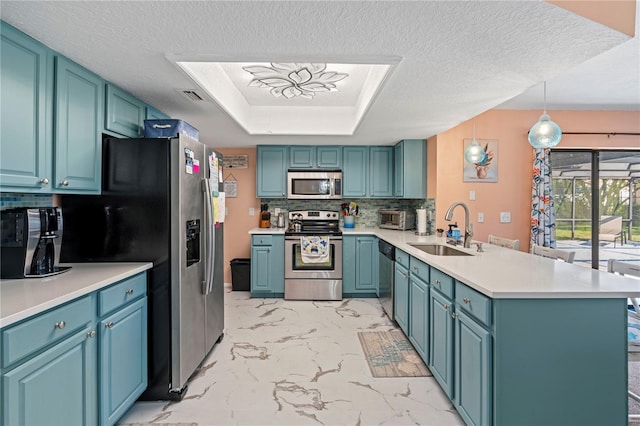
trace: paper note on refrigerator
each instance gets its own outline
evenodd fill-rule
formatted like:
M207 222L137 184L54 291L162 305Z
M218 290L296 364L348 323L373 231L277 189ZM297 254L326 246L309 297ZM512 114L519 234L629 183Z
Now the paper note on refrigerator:
M218 197L218 203L219 215L218 219L219 223L224 223L225 218L226 214L226 196L225 192L219 192Z

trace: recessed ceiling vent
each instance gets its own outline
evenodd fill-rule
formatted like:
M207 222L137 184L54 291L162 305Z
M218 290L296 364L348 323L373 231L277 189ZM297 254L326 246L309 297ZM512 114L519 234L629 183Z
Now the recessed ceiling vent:
M182 93L189 99L193 101L202 101L204 100L202 96L198 94L195 90L182 90Z

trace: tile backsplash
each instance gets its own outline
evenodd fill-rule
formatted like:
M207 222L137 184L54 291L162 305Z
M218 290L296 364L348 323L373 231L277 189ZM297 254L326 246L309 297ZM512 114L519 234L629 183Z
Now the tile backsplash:
M49 194L34 194L12 193L0 193L0 210L3 210L20 207L50 207L54 205L53 195Z
M430 212L433 218L435 214L435 199L431 198L427 199L407 200L397 199L354 199L332 200L298 200L276 199L261 199L261 203L266 203L272 215L272 226L276 226L276 218L274 214L274 209L279 208L284 211L297 210L331 210L340 211L342 203L357 202L359 213L356 219L356 225L375 226L377 221L377 213L379 209L392 208L415 210L424 206ZM434 232L432 224L428 229L429 235Z

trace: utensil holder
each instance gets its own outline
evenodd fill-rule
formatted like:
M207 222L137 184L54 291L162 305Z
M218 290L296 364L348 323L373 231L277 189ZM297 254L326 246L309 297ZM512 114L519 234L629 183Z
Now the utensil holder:
M344 216L344 228L354 228L355 226L355 216Z

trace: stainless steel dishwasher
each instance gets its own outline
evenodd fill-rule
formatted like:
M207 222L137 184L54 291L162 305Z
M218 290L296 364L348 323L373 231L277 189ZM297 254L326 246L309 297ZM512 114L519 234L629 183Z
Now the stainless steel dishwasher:
M394 291L395 247L383 240L379 239L378 243L379 253L379 300L385 312L392 321L394 320L393 312L394 300Z

